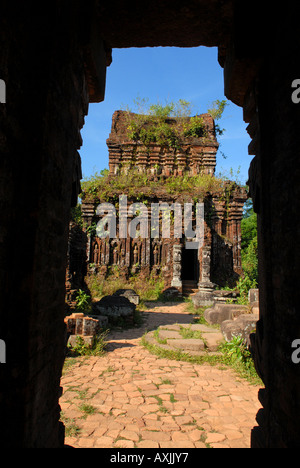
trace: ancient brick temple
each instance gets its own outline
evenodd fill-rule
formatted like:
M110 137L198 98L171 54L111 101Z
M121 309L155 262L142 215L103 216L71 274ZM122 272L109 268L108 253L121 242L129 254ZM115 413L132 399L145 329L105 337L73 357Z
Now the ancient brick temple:
M300 338L300 290L298 286L300 273L300 161L300 104L292 99L293 83L299 79L299 1L274 2L266 9L259 0L167 0L140 2L133 0L100 1L96 0L46 0L42 2L2 0L0 20L0 79L6 83L5 103L0 102L0 334L0 339L6 343L6 364L1 364L0 383L0 445L4 448L52 448L64 446L64 428L60 418L59 398L61 394L60 381L65 354L65 282L71 206L76 205L80 178L78 150L82 144L81 131L91 103L100 103L105 97L106 70L112 60L112 50L133 47L173 46L178 47L214 47L218 49L218 61L224 72L224 95L241 108L251 140L248 153L253 156L249 177L250 193L258 219L260 317L253 344L256 367L264 383L258 396L261 406L251 437L251 448L300 448L300 364L292 360L292 343Z
M116 111L113 116L111 132L107 141L109 152L109 171L108 184L113 184L117 179L134 174L132 183L139 183L142 174L144 185L135 187L134 194L120 188L109 196L101 191L91 197L89 193L83 193L82 214L85 228L97 225L101 219L98 213L98 204L118 202L118 215L115 236L99 237L95 230L89 229L87 253L87 261L92 271L105 277L110 266L114 265L127 277L131 274L141 274L147 277L151 274L163 276L166 289L175 288L182 294L203 287L213 289L215 285L234 284L241 273L241 221L243 213L243 206L247 196L245 189L229 181L221 181L214 178L218 146L214 120L209 114L202 115L203 131L201 136L185 136L177 148L153 142L146 146L140 141L134 141L128 137L128 120L131 114L123 111ZM144 214L140 214L141 224L146 223L147 238L141 235L135 238L121 236L120 220L122 215L128 225L135 217L130 208L133 203L144 200L140 205ZM170 236L163 236L162 228L164 214L160 212L160 230L153 236L151 208L158 205L161 209L165 206L174 207L173 216L179 216L181 225L178 231L175 226L177 221L170 223ZM191 204L191 226L196 234L196 226L201 231L204 242L190 245L193 232L187 233L184 221L185 204ZM201 188L201 176L198 180L199 186L185 187L181 190L168 190L170 181L176 181L180 184L201 175L205 176L203 182L210 180L211 189ZM171 127L179 126L189 122L191 118L166 118L167 124ZM197 224L197 204L203 203L203 216ZM125 204L120 204L118 197L123 195L127 197Z
M180 148L175 149L166 145L162 145L151 143L146 147L142 142L131 141L128 137L128 132L127 127L134 115L130 113L122 111L116 111L113 116L111 132L107 142L109 153L109 169L111 174L127 173L130 169L135 168L138 172L164 176L179 175L183 175L188 172L191 175L197 175L200 173L214 175L216 164L216 155L219 145L216 138L214 121L209 114L204 114L198 117L203 121L203 134L206 137L192 138L187 137L181 143ZM170 128L186 124L190 121L190 118L170 118L164 119Z

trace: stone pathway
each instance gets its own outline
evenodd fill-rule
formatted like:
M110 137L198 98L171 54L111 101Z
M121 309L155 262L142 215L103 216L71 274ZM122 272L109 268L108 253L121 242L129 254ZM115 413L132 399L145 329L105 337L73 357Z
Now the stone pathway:
M77 363L64 372L61 384L64 390L60 403L62 408L63 420L70 434L64 443L76 448L240 448L250 448L250 434L252 427L256 425L255 417L260 406L257 396L259 387L254 386L239 378L229 369L221 370L218 366L202 365L160 358L149 353L140 343L142 335L147 331L166 325L191 323L192 317L185 312L186 304L179 303L171 305L164 303L146 311L146 322L142 327L110 334L107 354L103 357L80 358Z

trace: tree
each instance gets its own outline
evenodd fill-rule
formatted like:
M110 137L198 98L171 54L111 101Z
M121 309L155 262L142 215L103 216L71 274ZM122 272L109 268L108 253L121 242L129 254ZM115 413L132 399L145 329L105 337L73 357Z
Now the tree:
M242 302L246 303L248 298L248 293L250 289L257 288L258 284L258 250L257 227L257 216L254 212L252 203L250 200L246 205L243 219L241 225L242 233L241 252L243 273L244 273L243 277L239 281L237 287L240 293Z
M242 241L241 245L242 251L244 251L248 248L252 241L256 236L257 239L257 216L253 209L253 206L248 203L245 208L244 215L241 225L242 235Z
M225 109L228 104L229 103L225 100L219 101L221 100L217 100L212 103L212 108L207 111L212 117L215 121L221 119ZM221 129L219 125L217 124L215 125L216 133L219 135L223 135L225 131L225 129Z

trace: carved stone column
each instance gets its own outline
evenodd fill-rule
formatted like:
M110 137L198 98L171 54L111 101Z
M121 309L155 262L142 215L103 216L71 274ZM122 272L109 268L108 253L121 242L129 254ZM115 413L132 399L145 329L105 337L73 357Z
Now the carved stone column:
M182 244L177 244L173 246L173 277L171 285L173 287L175 287L182 291L182 281L181 277L182 267L182 248L183 248Z
M205 245L202 249L202 271L201 280L199 284L198 283L199 290L192 298L194 305L198 307L211 306L214 304L214 299L213 295L216 285L211 282L211 245Z
M87 261L89 263L93 263L93 261L91 258L91 235L88 231L88 228L91 227L95 213L96 206L94 202L85 202L83 199L82 205L82 209L83 229L85 233L86 231L87 237L87 251L86 249Z

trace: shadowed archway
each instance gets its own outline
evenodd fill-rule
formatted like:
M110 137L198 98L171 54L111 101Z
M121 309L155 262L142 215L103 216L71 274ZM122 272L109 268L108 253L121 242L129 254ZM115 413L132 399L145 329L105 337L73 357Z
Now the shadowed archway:
M1 447L62 447L64 443L63 427L59 422L60 375L64 358L64 292L70 206L76 203L81 175L79 149L82 143L80 134L89 103L104 100L106 68L111 62L111 48L155 46L218 46L219 62L224 69L225 96L242 107L252 141L248 150L254 157L250 171L249 187L258 219L261 317L257 329L254 348L257 367L266 387L259 396L263 408L258 417L259 425L252 433L252 447L300 447L300 437L298 425L300 413L298 398L300 388L299 369L291 360L291 344L299 335L299 293L294 284L298 283L300 259L297 237L299 232L299 147L300 107L291 101L291 85L298 76L299 37L297 19L299 6L272 5L272 9L262 9L258 1L191 0L185 3L167 0L145 2L117 0L113 2L87 1L47 1L38 6L33 2L10 2L3 0L1 8L0 26L1 36L0 79L6 83L6 103L0 103L0 175L1 179L0 266L0 339L6 343L7 363L1 365L0 389L1 395Z

